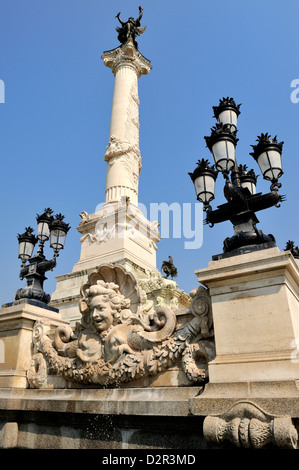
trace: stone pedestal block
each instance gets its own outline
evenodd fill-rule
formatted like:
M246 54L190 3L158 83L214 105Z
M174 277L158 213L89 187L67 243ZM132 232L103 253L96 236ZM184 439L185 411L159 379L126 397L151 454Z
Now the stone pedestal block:
M282 252L276 247L273 248L211 262L208 268L196 272L198 281L209 288L212 305L216 350L216 357L209 365L209 371L210 383L244 382L251 381L278 381L295 380L299 378L299 364L297 350L299 342L299 268L290 251Z
M127 259L144 269L152 270L156 268L156 254L157 248L156 243L161 239L157 226L146 219L139 208L128 201L124 196L117 204L107 203L96 213L85 216L79 225L78 230L81 234L81 252L80 259L73 268L73 272L81 271L87 269L95 268L104 263L120 262Z
M26 373L29 367L31 359L32 334L35 321L40 320L48 329L50 335L51 330L66 322L62 321L58 310L50 307L41 308L38 302L23 299L6 305L0 311L0 387L5 388L27 388L27 382Z
M81 234L81 253L79 261L74 265L72 273L57 277L57 287L51 298L51 306L58 308L64 320L69 320L72 324L80 318L78 303L80 296L80 288L86 281L89 274L103 264L115 263L120 264L132 271L140 278L149 278L149 273L156 272L156 255L157 247L156 242L160 241L160 235L156 224L149 222L138 208L130 203L126 204L124 197L119 204L107 203L97 213L84 215L78 229Z

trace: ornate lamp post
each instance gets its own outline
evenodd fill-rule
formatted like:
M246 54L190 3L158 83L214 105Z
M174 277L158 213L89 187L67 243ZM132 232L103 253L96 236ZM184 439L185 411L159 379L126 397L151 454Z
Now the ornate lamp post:
M42 215L37 215L37 236L36 238L31 227L26 227L24 234L18 235L19 247L19 257L22 261L20 274L20 278L28 280L24 289L18 289L15 295L15 300L19 300L24 298L37 300L47 304L50 302L51 296L43 291L43 283L46 279L45 274L47 271L52 270L56 265L56 259L59 255L59 251L64 248L65 239L70 226L63 221L64 216L57 214L54 219L52 213L54 212L48 207ZM44 243L50 239L50 247L54 249L54 254L51 260L46 259L43 251ZM32 255L35 245L39 241L37 253L33 256Z
M214 256L213 259L218 259L225 256L230 256L262 248L267 248L276 245L273 235L266 235L255 227L258 222L255 212L274 206L279 207L279 203L284 200L284 196L280 195L278 191L281 185L278 181L282 174L281 157L283 142L278 142L276 136L272 139L268 133L258 136L256 145L252 145L254 151L250 154L257 161L264 179L271 181L270 192L266 194L256 193L257 176L253 170L248 171L246 165L237 165L235 150L238 140L236 136L237 132L237 119L240 113L240 105L236 105L232 98L223 98L217 107L213 107L214 115L218 121L215 127L211 127L211 135L205 137L206 144L213 156L214 165L210 166L208 160L201 160L193 173L189 173L195 187L197 199L203 203L206 214L206 221L212 228L213 224L230 220L234 227L234 235L224 240L223 250L224 254ZM224 193L227 203L220 205L216 210L212 210L210 203L214 198L214 187L218 172L222 173L225 180Z

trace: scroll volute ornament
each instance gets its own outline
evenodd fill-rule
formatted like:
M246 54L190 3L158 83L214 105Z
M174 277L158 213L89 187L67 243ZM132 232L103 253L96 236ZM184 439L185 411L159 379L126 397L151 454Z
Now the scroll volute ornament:
M209 443L223 447L229 442L237 447L259 449L268 446L289 449L293 449L297 448L298 442L298 434L296 429L290 416L272 416L263 411L259 406L252 402L242 401L234 404L229 410L222 414L217 416L207 416L204 421L204 425L203 430L205 438Z

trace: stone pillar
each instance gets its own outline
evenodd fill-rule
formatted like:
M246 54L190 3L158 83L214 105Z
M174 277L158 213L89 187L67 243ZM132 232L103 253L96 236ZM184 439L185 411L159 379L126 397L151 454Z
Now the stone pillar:
M209 364L209 375L211 383L225 383L229 382L299 380L299 356L297 352L299 345L299 267L290 252L282 252L276 247L211 262L207 269L202 269L196 272L198 281L209 288L212 304L216 352L215 360Z
M139 146L139 112L138 79L143 74L148 74L151 69L150 62L141 55L135 48L131 39L127 43L120 47L111 51L105 52L102 57L104 64L111 69L115 77L114 92L113 97L109 141L105 157L107 164L106 186L105 193L105 202L116 202L120 200L121 196L126 196L130 198L130 202L137 205L138 203L138 186L139 176L141 169L141 158Z

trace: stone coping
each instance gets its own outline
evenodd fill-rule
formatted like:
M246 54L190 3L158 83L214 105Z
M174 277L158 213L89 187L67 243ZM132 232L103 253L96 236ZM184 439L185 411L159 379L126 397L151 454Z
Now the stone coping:
M21 299L19 300L7 303L2 305L1 309L6 308L13 307L17 309L18 308L22 308L27 304L36 307L44 309L42 310L47 310L55 313L59 313L59 310L38 300L30 299Z
M198 393L203 389L197 386L189 387L162 387L110 389L24 389L0 388L0 411L19 411L65 413L77 413L105 415L144 416L173 416L173 417L218 415L226 412L237 403L253 403L258 406L266 413L277 416L288 415L294 418L299 418L299 381L287 381L283 382L238 383L222 384L208 384L202 394Z
M273 274L289 270L292 276L297 279L299 274L299 267L294 257L292 256L290 251L281 252L277 247L267 249L220 260L209 262L209 267L194 271L198 281L204 285L213 284L220 281L229 279L233 280L237 280L243 277L250 275L255 277L259 274L265 275L268 271L271 275Z
M263 412L267 413L274 416L290 416L293 418L299 418L299 380L287 380L283 381L239 382L225 383L208 383L203 393L197 397L190 398L190 411L192 415L203 416L212 415L218 415L229 412L230 408L238 403L253 403L261 408Z
M197 396L202 387L193 386L195 387L173 387L141 388L107 389L28 389L0 388L0 410L7 410L34 411L47 412L78 413L104 414L115 415L168 416L186 416L190 415L189 399Z

